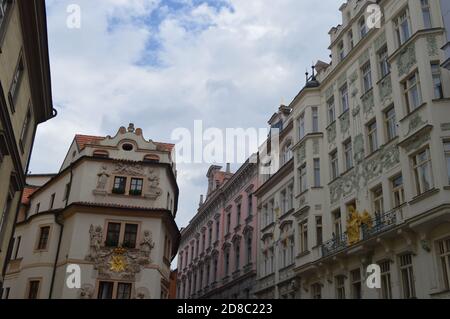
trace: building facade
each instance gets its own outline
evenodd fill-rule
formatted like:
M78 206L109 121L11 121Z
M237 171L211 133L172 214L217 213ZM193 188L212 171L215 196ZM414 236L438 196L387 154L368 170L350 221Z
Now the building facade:
M444 59L442 66L445 68L450 69L450 5L449 1L441 0L440 1L441 11L445 30L446 34L445 43L442 49L445 53Z
M253 298L253 289L256 275L257 255L256 249L257 241L256 231L257 227L256 208L256 198L253 194L258 185L257 165L247 161L236 173L232 174L227 164L227 171L222 171L220 166L211 166L207 173L208 183L208 191L205 201L201 197L199 210L187 227L182 230L178 260L177 298L182 299L246 299Z
M128 129L122 126L114 137L105 137L78 135L74 138L59 173L53 176L34 175L29 177L13 239L11 259L6 270L3 298L58 299L131 299L165 299L169 297L170 285L170 264L177 251L179 239L179 231L174 221L177 211L178 189L176 179L176 168L172 158L173 145L146 140L141 129L131 124ZM81 288L69 287L66 282L71 265L77 265L81 272Z
M370 28L368 23L372 10L367 10L372 1L349 0L340 8L344 22L330 31L332 59L330 64L318 62L312 77L291 104L294 127L295 216L297 253L295 269L299 298L449 298L450 275L450 72L441 66L446 59L445 52L439 49L447 42L439 1L415 0L378 1L383 16L379 27ZM366 284L368 265L377 264L381 273L381 289L370 289Z
M11 251L10 240L12 236L22 193L25 185L26 174L36 131L37 125L51 118L55 115L52 104L47 35L45 5L43 0L20 1L14 0L0 0L0 7L0 293L2 290L3 278Z

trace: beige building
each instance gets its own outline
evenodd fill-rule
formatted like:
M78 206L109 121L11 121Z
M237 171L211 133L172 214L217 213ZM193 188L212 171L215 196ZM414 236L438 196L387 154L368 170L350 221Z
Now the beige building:
M450 72L440 66L446 59L442 46L447 43L439 1L393 0L378 1L383 15L380 27L370 28L371 10L367 10L372 1L349 0L341 6L343 23L330 31L332 63L319 62L306 86L291 103L294 124L295 222L297 243L296 272L299 298L449 298L450 272ZM379 264L381 273L381 289L371 289L366 285L367 267L372 264Z
M15 0L0 0L0 293L1 291L6 262L11 252L9 243L12 235L27 171L37 125L51 118L55 115L52 105L46 22L45 5L44 0L19 1Z
M30 176L27 181L30 186L26 189L14 236L11 260L8 265L5 278L3 298L58 298L129 299L168 298L170 286L170 264L178 248L179 232L174 220L177 212L178 190L172 144L158 143L144 138L142 130L131 125L127 128L121 127L115 136L102 137L78 135L74 138L59 173L53 176L37 175ZM81 272L81 288L71 288L66 283L68 265L79 265Z

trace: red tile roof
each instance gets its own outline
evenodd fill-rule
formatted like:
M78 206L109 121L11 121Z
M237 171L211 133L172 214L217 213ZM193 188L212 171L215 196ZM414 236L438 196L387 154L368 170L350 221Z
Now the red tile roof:
M97 136L81 135L78 134L74 136L78 147L80 150L84 149L87 144L92 144L96 142L100 141L104 139L104 137Z
M28 205L30 201L30 197L35 191L39 189L39 187L25 187L23 191L21 202L24 205Z
M171 152L175 146L174 144L166 143L153 142L156 144L157 148L162 150L164 151Z

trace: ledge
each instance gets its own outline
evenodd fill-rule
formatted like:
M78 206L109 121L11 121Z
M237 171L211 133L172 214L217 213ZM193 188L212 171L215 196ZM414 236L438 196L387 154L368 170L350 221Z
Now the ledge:
M423 108L427 105L427 102L424 102L416 108L411 112L409 113L401 119L398 121L401 123L403 122L416 113L417 113Z
M440 189L436 188L434 188L414 197L409 203L411 205L415 204L424 199L434 195L440 192Z

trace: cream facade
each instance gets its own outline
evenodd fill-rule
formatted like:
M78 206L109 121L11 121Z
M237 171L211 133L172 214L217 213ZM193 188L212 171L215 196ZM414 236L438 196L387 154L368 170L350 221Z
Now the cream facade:
M5 286L9 298L118 299L150 299L169 298L170 264L177 250L179 238L179 231L174 221L177 211L178 189L176 179L176 168L172 157L173 145L144 139L142 130L131 125L127 128L121 127L115 136L102 137L77 135L70 147L59 173L54 176L30 176L15 232L11 260L6 271ZM79 265L81 272L81 288L71 288L66 285L67 267L72 264Z
M23 189L26 183L25 178L37 125L51 118L55 115L52 104L46 21L45 4L43 0L20 1L12 0L0 0L0 7L0 274L0 293L3 292L2 285L7 262L11 253L10 240L12 236Z
M441 48L447 43L439 1L379 1L383 16L380 28L369 28L367 22L370 16L366 11L370 1L349 0L341 8L343 23L330 31L332 63L318 62L308 83L291 103L294 125L295 221L298 244L295 269L299 298L449 298L450 241L450 73L440 65L447 59ZM366 284L368 265L379 264L381 272L381 289L370 289ZM307 122L302 126L302 118Z

